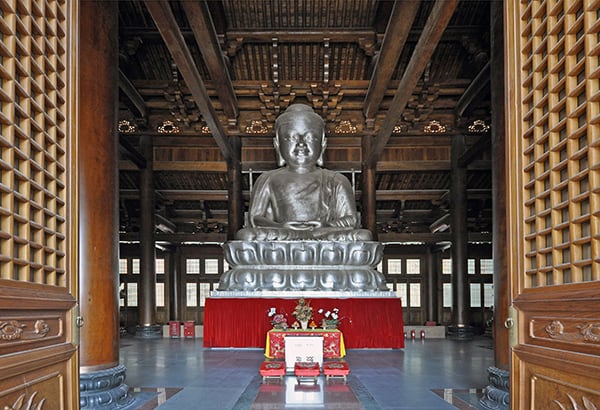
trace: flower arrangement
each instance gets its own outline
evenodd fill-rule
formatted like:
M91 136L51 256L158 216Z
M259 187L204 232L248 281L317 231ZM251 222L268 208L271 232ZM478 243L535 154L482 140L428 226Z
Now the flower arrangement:
M276 308L272 306L269 311L268 315L271 319L271 325L272 323L274 329L282 329L284 330L288 328L287 320L284 313L277 313Z
M322 314L323 316L321 323L322 328L325 329L329 328L332 329L336 329L340 322L346 317L339 317L339 308L333 308L333 309L325 311L319 308L318 313Z
M300 298L294 310L293 314L298 321L308 321L312 318L313 312L313 308L309 304L304 298Z

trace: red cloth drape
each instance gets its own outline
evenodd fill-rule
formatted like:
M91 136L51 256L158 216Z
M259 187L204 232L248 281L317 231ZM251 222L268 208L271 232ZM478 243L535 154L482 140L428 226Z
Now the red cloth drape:
M266 332L272 328L268 315L270 308L275 307L278 313L284 313L290 326L296 319L291 315L299 299L267 298L207 298L204 313L203 347L250 347L265 348ZM346 348L404 348L404 337L401 300L397 298L357 298L343 299L321 298L305 298L313 308L316 323L320 324L322 314L317 313L319 309L327 310L338 309L341 322L338 328L343 332Z

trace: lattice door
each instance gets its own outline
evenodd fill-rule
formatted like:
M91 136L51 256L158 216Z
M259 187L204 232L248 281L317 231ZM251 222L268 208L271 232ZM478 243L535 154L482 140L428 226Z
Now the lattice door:
M75 162L71 157L74 138L71 134L73 113L72 107L71 68L72 48L69 26L73 24L73 7L67 0L0 0L0 291L0 408L9 409L35 408L60 409L77 408L77 369L71 319L75 301L73 294L75 276L70 274L75 264L72 239L74 226L72 219L73 187L71 170Z
M507 111L507 131L509 194L509 241L513 304L517 310L516 340L512 352L511 393L512 409L551 409L600 408L600 88L600 1L586 0L506 1Z

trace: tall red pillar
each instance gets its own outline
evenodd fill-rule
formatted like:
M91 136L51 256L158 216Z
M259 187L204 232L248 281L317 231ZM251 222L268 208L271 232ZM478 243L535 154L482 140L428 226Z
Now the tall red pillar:
M101 408L115 409L130 405L133 401L124 382L126 368L119 363L118 267L118 143L116 129L117 120L116 116L118 79L117 2L107 2L102 0L80 1L79 64L79 141L77 150L79 159L77 172L80 195L78 199L79 223L78 241L79 245L79 292L80 314L83 320L80 329L80 408L85 409Z

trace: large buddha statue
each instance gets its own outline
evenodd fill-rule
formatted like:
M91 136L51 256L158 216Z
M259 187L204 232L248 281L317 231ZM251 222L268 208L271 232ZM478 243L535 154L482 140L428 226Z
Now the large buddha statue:
M359 219L356 210L354 194L347 178L335 172L321 168L323 164L323 154L326 147L325 126L323 119L308 106L300 104L290 106L276 121L276 134L274 141L280 168L264 173L259 177L251 194L247 228L240 230L237 234L238 240L301 240L314 239L337 240L370 240L372 236L369 230L358 229Z
M383 254L383 245L372 240L371 232L361 228L352 188L347 178L336 172L322 168L324 151L326 147L325 122L308 105L294 104L276 119L274 144L280 168L261 174L252 190L246 226L236 233L236 240L224 244L225 257L232 269L223 274L217 294L224 295L233 292L311 291L388 292L383 276L375 268Z

